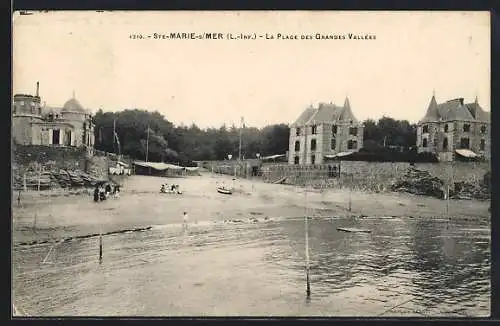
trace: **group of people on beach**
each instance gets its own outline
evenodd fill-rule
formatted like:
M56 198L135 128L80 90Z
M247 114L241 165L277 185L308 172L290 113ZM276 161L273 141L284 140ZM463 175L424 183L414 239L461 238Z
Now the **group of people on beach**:
M107 199L111 196L114 198L119 198L120 190L120 186L115 184L116 185L111 186L108 182L105 187L101 182L101 184L97 184L94 190L94 201L96 202L103 201Z
M175 184L170 185L166 184L162 184L160 190L161 193L174 193L181 194L180 186Z

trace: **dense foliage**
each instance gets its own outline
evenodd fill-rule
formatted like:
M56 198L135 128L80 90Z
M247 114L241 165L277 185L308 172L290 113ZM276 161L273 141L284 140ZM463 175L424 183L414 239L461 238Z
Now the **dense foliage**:
M145 159L148 151L148 161L178 162L184 164L194 160L220 160L227 159L228 153L238 158L239 150L240 129L236 126L201 129L195 125L187 126L175 126L159 113L135 109L116 112L106 112L98 111L94 117L95 127L95 147L100 150L111 152L126 154L138 159ZM263 156L277 154L284 154L288 148L289 127L285 124L269 125L261 129L246 127L242 129L242 141L241 152L243 158L255 158L257 153ZM119 144L113 136L113 127L114 121ZM149 142L147 142L149 125Z
M94 117L95 127L96 148L105 151L125 154L138 159L145 159L148 152L148 161L157 161L174 162L185 164L195 160L221 160L226 159L229 153L238 158L240 128L236 126L201 129L195 125L187 126L176 126L159 113L136 109L116 112L108 112L98 111ZM415 144L416 136L416 126L404 121L383 117L377 122L370 120L365 121L364 141L365 150L371 152L384 149L384 141L386 147L393 146L399 146L402 150L407 151ZM260 129L252 127L246 127L242 129L242 158L255 158L258 152L261 156L283 154L288 150L289 128L286 124L273 124ZM113 123L119 142L113 135Z

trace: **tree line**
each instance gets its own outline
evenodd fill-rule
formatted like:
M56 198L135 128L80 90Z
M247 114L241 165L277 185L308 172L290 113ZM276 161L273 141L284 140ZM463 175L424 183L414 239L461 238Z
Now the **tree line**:
M202 129L194 124L188 126L182 125L176 126L160 113L136 109L116 112L104 112L100 110L93 116L96 149L100 150L128 155L136 159L154 161L160 161L191 165L194 160L226 160L229 154L236 158L239 154L240 128L234 125L228 126L224 125L219 128L208 128ZM374 151L392 146L396 146L409 151L416 141L416 126L404 120L395 120L386 116L376 121L366 119L364 131L364 146L366 150ZM241 154L243 158L256 158L257 154L264 156L278 154L283 154L288 150L289 134L289 127L285 124L272 124L262 128L246 127L241 128Z

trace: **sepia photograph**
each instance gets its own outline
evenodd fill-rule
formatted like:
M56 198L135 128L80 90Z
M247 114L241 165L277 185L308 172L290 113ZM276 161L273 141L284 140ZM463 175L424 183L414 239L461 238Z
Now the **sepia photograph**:
M11 194L11 281L12 317L281 317L490 317L491 302L491 171L490 12L484 11L16 11L12 17Z

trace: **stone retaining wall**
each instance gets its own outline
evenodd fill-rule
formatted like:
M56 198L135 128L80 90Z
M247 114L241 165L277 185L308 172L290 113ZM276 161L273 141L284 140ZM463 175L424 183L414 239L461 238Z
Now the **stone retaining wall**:
M304 166L281 164L283 165L266 165L262 167L263 180L266 182L277 182L286 177L284 183L302 185L306 184L318 187L348 187L360 190L377 191L389 191L392 183L403 176L411 165L406 163L368 162L348 161L344 161L327 165L311 166ZM484 175L491 170L490 164L483 162L479 163L465 162L454 162L453 164L445 163L415 163L414 167L420 170L428 171L431 175L444 180L453 180L453 182L466 182L475 184L483 180Z

